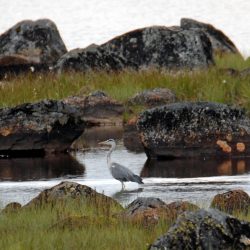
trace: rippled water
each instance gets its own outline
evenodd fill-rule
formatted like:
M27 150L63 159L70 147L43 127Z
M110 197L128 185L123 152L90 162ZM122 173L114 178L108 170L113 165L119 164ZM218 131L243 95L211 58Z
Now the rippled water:
M80 143L84 144L87 150L69 155L63 155L52 157L29 159L9 159L0 160L0 208L8 203L14 201L24 204L34 197L43 190L57 184L63 180L69 180L90 186L98 191L110 196L116 199L124 205L126 205L137 197L147 197L151 196L158 197L168 202L179 200L187 200L204 207L208 206L213 196L219 192L223 192L231 189L240 188L244 190L250 194L250 159L216 160L183 160L161 161L148 161L144 152L139 153L131 152L124 147L122 138L123 132L121 128L99 128L86 131L80 140ZM111 137L117 139L118 145L116 150L112 155L112 160L117 162L126 166L136 173L142 176L145 184L139 185L136 183L126 183L126 191L121 191L121 185L119 181L113 179L107 167L106 158L107 148L99 148L97 142Z
M100 44L118 35L133 29L153 25L163 25L170 26L179 24L180 18L185 17L193 18L202 21L211 23L218 28L224 31L236 44L241 51L246 55L250 55L250 31L249 27L250 19L250 1L242 0L205 0L201 1L197 0L135 0L107 0L103 1L95 0L72 1L66 0L56 0L52 1L48 0L34 0L30 1L24 0L17 0L13 1L5 0L0 0L1 10L0 34L16 23L24 19L36 19L46 17L52 19L56 24L69 50L78 47L84 47L92 43Z

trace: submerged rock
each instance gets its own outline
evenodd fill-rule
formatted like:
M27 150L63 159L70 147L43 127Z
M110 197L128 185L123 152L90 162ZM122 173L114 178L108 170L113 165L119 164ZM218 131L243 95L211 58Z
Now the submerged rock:
M63 181L57 185L43 191L36 197L33 199L27 204L23 207L40 207L44 205L49 204L66 201L68 199L80 199L83 201L89 202L93 205L99 206L103 206L104 204L108 206L112 205L117 207L122 208L122 207L118 202L111 198L97 192L91 188L87 186L76 183L75 182Z
M213 209L205 210L202 209L195 212L188 212L178 217L178 218L174 225L170 227L167 233L159 238L151 245L150 250L163 249L169 249L174 250L185 249L189 250L198 249L210 250L211 249L246 249L250 244L250 223L242 221L223 213Z
M237 49L235 45L222 31L215 28L215 27L210 24L200 22L192 19L186 18L182 18L180 27L186 30L196 30L204 32L209 38L211 42L213 50L213 53L217 53L221 54L222 53L235 53L240 54L239 50Z
M26 156L32 156L37 153L43 154L47 152L65 152L70 146L73 141L82 134L85 126L85 122L81 118L76 109L60 101L47 100L35 103L27 103L11 108L0 109L0 154L13 156L17 155L22 156L26 153Z
M55 24L51 20L47 19L41 19L36 21L26 20L20 22L15 25L0 36L0 72L6 71L11 71L11 70L15 73L21 71L30 70L31 65L35 69L39 69L47 67L47 71L49 66L56 62L61 56L67 52L67 50L62 40Z
M220 210L231 214L237 212L248 214L250 211L250 198L248 194L242 190L232 190L221 194L217 194L213 199L211 205L211 207L216 208Z
M241 157L250 155L250 121L243 110L222 104L209 102L198 102L194 103L188 102L170 104L145 111L141 114L138 120L137 125L144 148L148 158L176 158L180 157L184 158L193 157L215 157L213 156L228 157L237 156Z
M151 107L160 106L165 104L174 102L176 101L176 97L174 93L169 89L165 88L155 88L153 89L148 89L138 93L128 100L129 103L133 105L142 105L147 107Z
M75 107L76 107L84 118L88 126L97 125L115 125L122 124L122 116L124 112L124 108L123 104L111 98L101 91L96 91L87 96L72 96L67 98L63 100L63 102Z

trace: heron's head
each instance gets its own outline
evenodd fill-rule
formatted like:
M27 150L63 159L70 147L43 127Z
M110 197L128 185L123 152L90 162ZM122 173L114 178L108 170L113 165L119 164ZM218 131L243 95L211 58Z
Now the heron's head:
M97 143L100 145L106 145L111 146L115 146L116 144L114 139L108 139L108 140L101 142Z

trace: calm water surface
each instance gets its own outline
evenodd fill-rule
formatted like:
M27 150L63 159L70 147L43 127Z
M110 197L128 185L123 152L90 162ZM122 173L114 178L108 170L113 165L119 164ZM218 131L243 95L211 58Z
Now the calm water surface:
M170 26L179 24L180 18L185 17L193 18L204 22L208 22L225 32L245 55L250 55L250 31L249 27L250 19L250 1L244 0L176 0L119 0L121 1L113 0L84 0L80 1L58 0L50 1L52 0L11 0L0 0L1 17L0 28L0 33L5 31L16 23L24 19L50 18L56 23L68 49L72 49L78 47L85 47L92 43L100 44L116 36L133 29L153 25L163 25Z
M250 159L228 160L223 161L217 160L210 161L206 160L199 161L195 160L150 161L147 160L146 156L143 152L139 153L131 152L124 147L122 137L122 129L118 128L94 129L85 132L79 142L85 145L87 150L63 156L29 159L8 159L0 160L0 206L2 207L8 203L14 201L24 204L34 197L43 190L57 184L63 180L69 180L90 186L98 191L103 193L116 199L124 205L139 197L147 197L151 196L158 197L167 202L182 200L187 200L204 207L208 206L213 196L219 192L223 192L231 189L240 188L244 190L250 194ZM119 181L113 179L107 167L106 158L108 148L100 148L97 143L101 140L112 137L117 139L118 143L117 149L112 156L112 160L124 165L143 177L145 184L141 185L134 183L126 183L126 191L121 192L121 185Z

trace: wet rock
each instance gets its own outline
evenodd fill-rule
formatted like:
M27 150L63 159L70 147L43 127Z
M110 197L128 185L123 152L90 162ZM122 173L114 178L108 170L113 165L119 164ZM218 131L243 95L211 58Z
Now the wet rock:
M144 111L140 116L138 120L137 125L144 148L148 158L154 158L158 159L167 158L215 157L249 156L250 154L250 139L249 135L250 131L250 121L243 110L233 107L227 105L209 102L182 102L178 103L174 103Z
M35 103L27 103L11 108L0 109L0 151L2 155L19 156L33 156L37 153L42 154L50 152L65 152L76 138L80 136L84 129L85 124L76 109L60 101L47 100Z
M84 49L75 49L70 51L62 56L58 61L54 68L54 69L60 73L63 71L78 71L85 72L93 70L98 71L98 70L111 71L116 71L121 70L125 68L131 68L135 69L136 65L127 61L125 58L116 55L112 52L107 51L102 48L98 46L90 46Z
M87 186L76 183L74 182L64 181L49 189L47 189L41 192L38 196L33 199L27 204L23 207L40 207L47 204L53 204L59 202L63 202L67 200L68 199L80 199L81 201L90 202L90 204L98 206L99 205L103 206L104 204L108 206L114 206L119 208L123 207L116 201L109 197L99 193Z
M128 61L136 65L140 68L144 68L157 67L170 69L197 68L204 68L213 63L211 42L205 34L198 30L184 30L179 27L154 26L135 30L114 38L101 46L104 50L126 59Z
M195 212L188 212L178 217L178 218L174 225L170 227L167 233L159 238L151 245L150 250L163 249L191 249L202 249L206 250L213 249L245 249L249 246L250 230L250 223L242 221L223 213L213 209L205 210L202 209Z
M81 97L82 96L72 96L67 98L62 101L75 107L79 110L87 124L87 125L91 126L98 125L96 126L103 125L115 125L122 124L122 116L124 112L124 106L120 103L118 101L114 100L101 91L95 91L89 95Z
M143 152L144 150L143 146L140 139L139 133L138 133L136 125L137 121L137 117L133 117L125 124L124 125L123 142L125 147L131 151L136 152Z
M155 88L153 89L149 89L138 93L128 100L129 103L133 105L142 105L151 108L157 106L163 105L169 103L175 102L176 101L176 97L174 93L169 89L165 88Z
M10 213L17 212L21 209L22 205L20 203L16 202L12 202L8 204L7 204L3 210L2 209L1 213Z
M58 60L61 56L67 52L66 48L59 33L55 24L51 20L47 19L41 19L36 21L26 20L20 22L15 25L0 36L0 72L6 71L7 72L12 71L15 73L19 71L25 71L30 70L30 66L36 69L47 68Z
M211 205L211 207L216 208L220 210L228 213L231 214L239 212L247 214L250 212L250 198L248 194L242 190L232 190L221 194L217 194L213 199Z
M204 32L209 38L211 42L213 50L213 53L220 53L218 54L225 53L235 53L240 54L239 50L238 50L234 44L222 31L217 29L213 26L210 24L200 22L192 19L186 18L182 18L180 27L186 30L198 30Z

